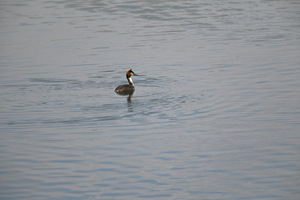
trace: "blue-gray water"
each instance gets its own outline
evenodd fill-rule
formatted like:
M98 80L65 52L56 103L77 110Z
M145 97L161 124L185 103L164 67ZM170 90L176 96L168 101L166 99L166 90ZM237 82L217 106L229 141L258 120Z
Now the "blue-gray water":
M213 1L75 1L1 0L0 5L0 73L0 199L99 199L103 200L136 199L180 200L217 199L277 199L298 199L300 195L300 10L299 0ZM125 72L129 69L142 76L132 77L137 88L131 99L114 93L114 87L126 83Z

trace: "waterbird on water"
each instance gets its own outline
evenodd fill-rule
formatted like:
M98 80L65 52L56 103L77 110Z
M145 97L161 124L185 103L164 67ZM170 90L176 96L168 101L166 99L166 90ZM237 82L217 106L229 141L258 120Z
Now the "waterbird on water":
M131 70L133 69L131 69L127 71L126 76L127 79L129 84L122 85L118 86L115 90L115 92L121 95L132 95L134 93L135 89L131 76L137 76L137 74L136 74Z

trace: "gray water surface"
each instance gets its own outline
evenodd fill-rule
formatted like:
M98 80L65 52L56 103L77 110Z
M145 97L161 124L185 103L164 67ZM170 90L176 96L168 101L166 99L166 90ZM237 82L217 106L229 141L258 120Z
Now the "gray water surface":
M189 200L208 199L285 199L298 199L300 195L300 6L299 0L249 1L117 1L49 1L25 0L15 1L5 0L0 2L0 166L0 199L99 199L103 200L130 199L185 199ZM142 76L132 77L137 89L131 98L117 95L114 91L115 86L126 83L125 72L131 69Z

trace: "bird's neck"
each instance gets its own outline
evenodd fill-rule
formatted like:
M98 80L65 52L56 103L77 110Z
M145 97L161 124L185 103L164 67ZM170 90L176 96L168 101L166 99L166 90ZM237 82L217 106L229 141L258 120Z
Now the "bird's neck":
M131 77L127 77L127 78L129 85L134 85Z

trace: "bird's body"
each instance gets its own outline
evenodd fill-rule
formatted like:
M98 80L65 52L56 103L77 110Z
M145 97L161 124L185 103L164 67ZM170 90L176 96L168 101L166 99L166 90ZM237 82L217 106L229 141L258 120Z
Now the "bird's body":
M126 73L126 77L127 79L129 84L122 85L118 86L115 90L115 92L121 95L130 95L134 93L135 89L133 82L131 78L132 75L136 75L131 69Z
M121 85L116 88L115 91L116 93L125 95L130 94L132 94L133 93L135 89L134 85L130 85L126 84L125 85Z

